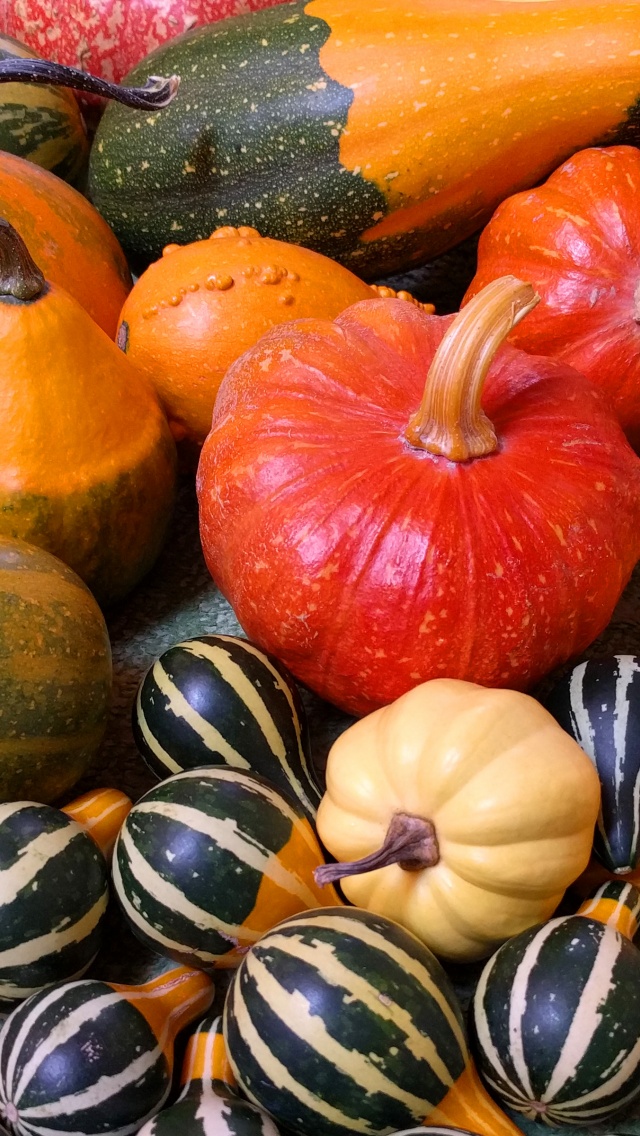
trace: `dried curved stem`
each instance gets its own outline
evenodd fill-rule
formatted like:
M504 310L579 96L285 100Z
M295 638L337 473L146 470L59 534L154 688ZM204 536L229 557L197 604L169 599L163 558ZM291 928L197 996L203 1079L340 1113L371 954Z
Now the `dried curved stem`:
M176 95L180 82L179 76L175 75L168 78L150 76L141 88L122 87L77 69L40 59L30 59L8 54L0 60L0 83L21 81L58 86L63 86L101 96L138 109L158 109L167 106Z

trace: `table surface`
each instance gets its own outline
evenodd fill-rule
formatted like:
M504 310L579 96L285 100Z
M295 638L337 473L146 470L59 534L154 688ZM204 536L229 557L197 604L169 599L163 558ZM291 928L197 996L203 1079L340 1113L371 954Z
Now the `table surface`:
M242 634L232 610L214 585L206 569L199 542L196 501L192 477L182 479L171 529L165 548L152 572L121 606L107 615L113 653L114 685L110 718L103 746L86 777L76 788L74 795L97 786L116 786L136 800L157 782L136 751L131 730L131 710L140 681L153 661L173 643L205 633ZM167 964L141 947L121 924L118 912L112 909L106 945L89 973L106 980L138 982ZM601 657L615 653L640 653L640 565L619 602L610 625L583 657ZM321 769L332 741L353 719L303 689L302 696L308 713L314 761ZM621 1120L587 1129L564 1129L576 1136L640 1136L640 1106L635 1119ZM481 966L449 969L463 1005L467 1005ZM513 1113L514 1120L527 1135L560 1130L525 1122ZM223 972L219 976L216 1003L220 1008L226 982ZM552 683L548 680L541 693Z

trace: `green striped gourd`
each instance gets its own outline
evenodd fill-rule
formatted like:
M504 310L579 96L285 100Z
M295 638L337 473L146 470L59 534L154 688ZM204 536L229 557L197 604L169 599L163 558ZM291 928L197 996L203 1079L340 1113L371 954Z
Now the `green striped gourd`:
M476 1136L476 1134L471 1133L467 1130L455 1129L448 1127L421 1126L414 1128L405 1130L391 1134L391 1136L455 1136L456 1133L459 1136Z
M495 1106L480 1084L469 1055L459 1005L445 972L430 950L413 935L391 921L361 909L343 907L305 913L281 922L247 953L230 986L224 1012L224 1037L233 1072L243 1093L284 1127L306 1136L345 1136L349 1133L385 1134L421 1123L474 1127L493 1136L521 1136L508 1118Z
M559 723L578 743L595 764L602 786L602 804L594 841L594 851L599 861L612 873L628 874L640 868L640 811L637 798L640 775L640 658L632 655L616 655L608 658L590 660L579 664L554 688L544 704Z
M24 801L0 804L0 1004L26 998L45 986L78 977L86 971L99 949L108 899L108 873L104 857L96 844L77 822L58 810L42 804Z
M181 1080L182 1092L175 1103L161 1112L141 1129L139 1136L279 1136L279 1129L266 1114L238 1095L225 1051L220 1017L205 1019L189 1040L184 1061Z
M640 1095L640 952L627 938L636 931L640 914L640 892L630 884L615 882L606 885L573 916L555 918L504 943L485 966L476 990L472 1013L476 1056L482 1077L500 1101L531 1119L553 1126L594 1124L608 1120Z
M89 150L87 136L77 101L71 92L61 87L28 83L10 83L0 87L0 149L23 158L51 171L64 180L74 182L84 169ZM0 60L18 56L32 59L35 53L10 36L0 34Z
M0 800L34 799L48 804L68 792L85 771L98 749L104 733L111 690L111 655L107 628L96 600L77 575L56 557L23 541L0 537L0 781Z
M131 1136L163 1106L171 1087L174 1039L178 1031L208 1010L213 996L212 982L201 972L178 966L141 986L130 986L87 980L65 983L31 997L8 1017L0 1033L0 1120L13 1136L54 1136L58 1133L77 1136Z
M155 661L139 687L133 714L134 739L146 763L160 777L205 765L222 763L266 777L276 788L297 800L313 820L321 795L311 776L305 712L291 675L280 663L245 640L221 634L190 639L172 646Z
M225 766L212 766L171 776L149 792L133 807L120 832L114 852L113 877L116 895L135 934L150 948L175 959L203 968L236 965L245 950L285 916L303 910L337 902L336 892L316 885L312 871L323 862L322 852L310 824L299 807L290 802L263 779Z

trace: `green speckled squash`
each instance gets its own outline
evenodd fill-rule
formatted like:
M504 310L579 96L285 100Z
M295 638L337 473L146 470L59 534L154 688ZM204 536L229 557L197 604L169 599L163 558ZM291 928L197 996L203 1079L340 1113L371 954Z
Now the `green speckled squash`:
M49 803L68 791L83 774L98 749L104 732L111 687L111 655L107 630L97 602L75 573L53 555L20 541L0 537L0 765L0 801L33 800Z
M28 160L54 173L62 179L74 183L84 169L89 150L87 136L77 101L73 94L64 88L26 83L9 83L0 85L0 149ZM35 53L13 38L0 33L0 60L16 55L26 58L35 58Z
M573 152L602 139L637 142L640 84L637 6L623 1L569 0L562 2L499 0L490 11L478 0L423 0L414 5L398 0L372 5L366 0L297 0L274 8L195 29L152 53L128 75L127 84L139 84L150 75L180 75L180 89L170 107L153 114L109 106L100 124L90 160L91 197L129 251L155 259L167 243L200 240L219 225L254 226L264 235L310 246L341 261L367 280L437 257L483 225L503 198L537 182Z

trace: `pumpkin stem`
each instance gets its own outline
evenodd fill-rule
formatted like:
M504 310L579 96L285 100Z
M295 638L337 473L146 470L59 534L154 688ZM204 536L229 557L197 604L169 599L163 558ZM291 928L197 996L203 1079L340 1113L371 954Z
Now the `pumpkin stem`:
M453 461L463 461L487 455L495 451L498 444L493 426L481 408L481 398L485 379L496 352L512 329L540 300L531 285L511 276L504 276L490 283L459 312L440 343L429 369L421 406L410 420L405 436L412 445Z
M356 861L322 865L314 870L314 878L320 886L337 881L347 876L358 875L397 863L403 869L409 871L417 871L436 865L440 859L438 843L434 826L431 821L425 818L397 812L392 818L382 847L375 852Z
M45 286L45 277L33 260L22 238L6 219L0 218L0 296L10 297L19 301L30 301L40 297Z
M28 59L8 54L0 60L0 83L20 81L67 87L111 99L128 106L141 109L159 109L169 104L176 95L181 79L176 75L166 78L155 76L148 77L143 87L137 88L122 87L75 68L61 65L43 59Z

